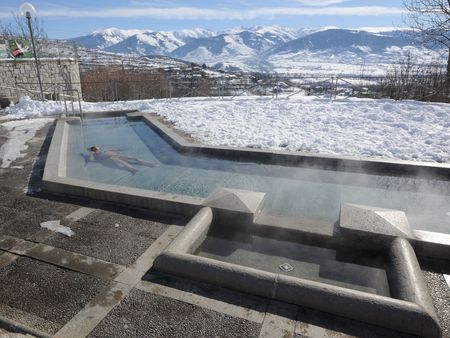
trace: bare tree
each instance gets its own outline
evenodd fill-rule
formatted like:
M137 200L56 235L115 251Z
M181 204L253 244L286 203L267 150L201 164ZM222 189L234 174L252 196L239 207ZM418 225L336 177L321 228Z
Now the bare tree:
M7 38L21 38L29 40L31 39L29 29L25 18L18 15L11 14L14 19L13 23L4 24L0 22L0 36ZM39 53L43 47L44 42L47 38L45 31L44 31L42 22L37 17L33 17L32 20L33 34L35 39L37 52L39 55Z
M426 40L436 45L440 45L445 47L448 49L447 70L447 89L450 90L450 0L404 0L403 2L408 12L407 22L410 27L421 32Z

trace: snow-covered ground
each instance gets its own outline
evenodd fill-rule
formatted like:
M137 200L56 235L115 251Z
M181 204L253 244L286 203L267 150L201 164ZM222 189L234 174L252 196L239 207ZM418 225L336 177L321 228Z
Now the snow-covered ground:
M247 147L279 149L314 153L443 162L450 162L450 105L442 103L426 103L414 101L404 101L361 99L353 98L336 100L332 102L328 99L304 96L298 96L293 98L248 97L226 98L222 100L215 98L194 98L150 100L109 103L83 103L83 110L88 111L134 109L156 113L170 121L178 128L207 144ZM7 109L10 118L37 116L59 113L63 111L63 106L53 102L44 103L23 99L20 103Z
M1 168L8 168L15 160L24 156L24 152L28 147L26 143L34 137L37 131L48 123L53 121L53 119L47 118L42 118L40 119L35 119L10 121L0 124L0 128L5 128L8 133L8 139L0 148L0 158Z

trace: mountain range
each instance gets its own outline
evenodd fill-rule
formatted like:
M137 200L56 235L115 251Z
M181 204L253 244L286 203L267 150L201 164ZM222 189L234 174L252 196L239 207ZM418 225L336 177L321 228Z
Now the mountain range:
M398 62L410 55L415 62L430 62L440 57L439 52L422 45L419 35L411 31L385 28L342 29L331 27L312 29L295 29L277 26L259 26L250 28L235 28L220 32L199 28L190 30L168 31L134 30L124 30L113 28L95 31L90 34L69 40L88 48L97 49L109 52L138 55L162 55L215 67L216 69L239 71L316 72L330 74L360 72L363 68L370 75L385 71L390 64Z

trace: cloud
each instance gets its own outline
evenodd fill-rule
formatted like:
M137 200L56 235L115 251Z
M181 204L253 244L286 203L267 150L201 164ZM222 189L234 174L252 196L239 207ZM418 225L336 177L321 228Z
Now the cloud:
M404 13L404 9L397 7L373 6L362 6L358 7L267 7L241 10L243 9L217 8L213 9L209 8L189 7L143 7L121 8L112 8L92 10L57 9L39 10L36 15L40 17L101 18L142 18L161 19L184 20L246 20L262 18L270 19L272 18L292 16L395 16ZM0 17L10 17L11 14L0 12Z
M350 1L352 0L296 0L296 1L305 6L320 7L334 5Z

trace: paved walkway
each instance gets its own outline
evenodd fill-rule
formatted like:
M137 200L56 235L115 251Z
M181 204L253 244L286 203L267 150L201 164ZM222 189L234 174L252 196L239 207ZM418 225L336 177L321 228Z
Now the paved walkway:
M103 203L47 195L40 190L40 184L51 128L47 125L30 141L26 156L13 164L24 169L0 169L0 337L8 331L27 333L37 336L76 337L340 337L409 337L391 331L289 304L277 302L155 272L151 269L153 260L175 237L187 220L179 216L126 208ZM446 335L450 338L450 290L443 273L450 273L438 262L423 261L424 275L429 286ZM51 220L59 220L75 232L70 238L41 228L39 223ZM0 128L0 146L8 137Z

